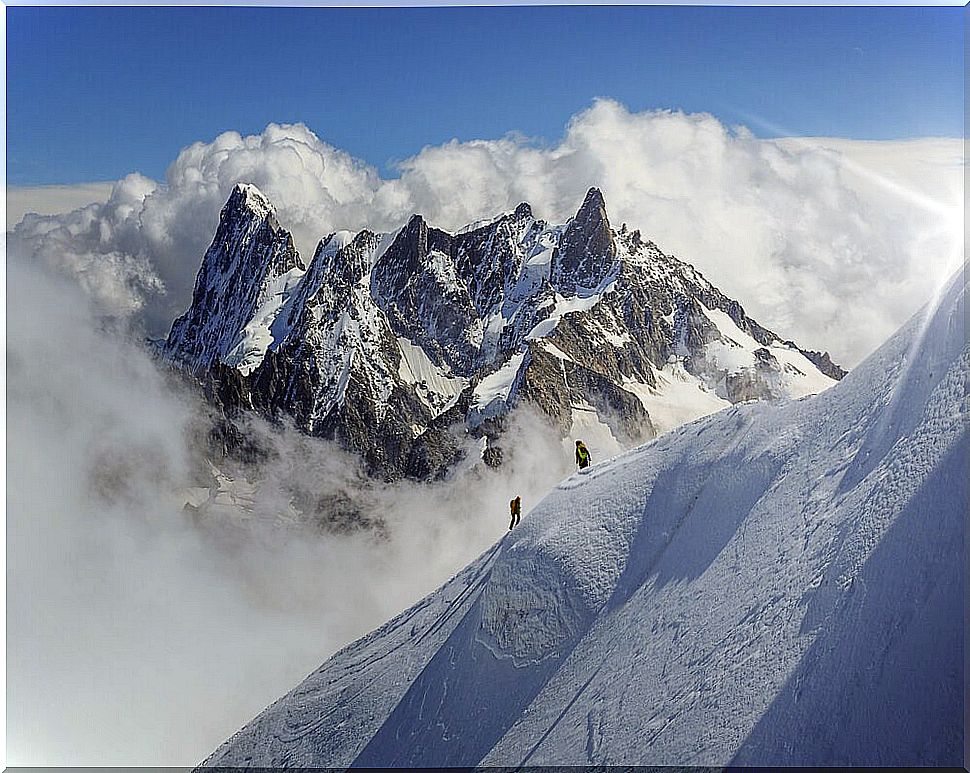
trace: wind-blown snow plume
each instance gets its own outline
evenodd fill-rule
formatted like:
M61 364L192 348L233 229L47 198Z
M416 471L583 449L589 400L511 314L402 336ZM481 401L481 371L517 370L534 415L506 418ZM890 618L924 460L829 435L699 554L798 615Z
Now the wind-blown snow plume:
M587 187L601 187L617 221L634 223L663 248L694 264L730 295L744 298L756 318L830 350L836 360L852 365L884 339L960 261L963 148L960 140L862 143L810 140L759 140L744 128L729 128L710 115L665 111L632 112L612 100L600 100L571 119L562 140L546 148L514 135L497 140L454 141L424 150L400 164L400 179L384 180L372 167L325 143L304 125L269 125L262 134L244 137L232 131L184 149L170 167L163 185L133 174L118 183L108 202L61 216L27 216L14 237L30 253L75 275L112 315L134 314L159 336L187 305L200 258L217 223L219 210L237 181L254 183L276 204L282 225L292 232L305 262L321 236L338 229L397 228L415 211L435 225L454 230L487 212L500 212L528 200L539 216L558 223L568 217Z

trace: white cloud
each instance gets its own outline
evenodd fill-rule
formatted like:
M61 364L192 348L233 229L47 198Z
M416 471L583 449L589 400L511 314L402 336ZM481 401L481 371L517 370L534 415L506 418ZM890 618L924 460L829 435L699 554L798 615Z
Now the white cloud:
M110 182L97 182L71 185L12 186L6 187L6 221L8 228L14 228L27 213L45 214L63 214L93 203L102 203L107 201L114 184Z
M182 491L198 482L204 456L194 441L208 429L197 396L167 379L141 348L103 326L76 285L12 254L8 258L8 457L7 764L26 766L191 766L345 643L367 632L438 586L507 531L509 491L522 494L526 511L570 469L570 460L548 428L523 415L511 464L500 472L467 469L446 485L365 483L355 472L355 461L329 444L291 431L272 431L256 419L252 434L274 452L258 465L231 470L259 482L252 507L228 504L197 518L182 511ZM336 534L280 522L290 500L330 502L347 496L382 529Z
M244 137L232 131L184 149L170 167L164 185L134 175L118 183L107 203L67 215L26 218L14 235L28 252L75 274L112 313L136 312L154 334L164 334L174 317L186 308L200 257L214 233L220 209L236 181L254 182L276 203L282 223L292 231L303 256L309 256L320 237L335 229L395 228L416 210L444 228L454 228L529 200L538 215L561 222L575 211L589 185L603 189L612 219L639 229L663 248L694 264L760 322L810 348L828 349L843 364L854 365L918 308L960 260L963 164L962 140L863 142L823 140L759 140L744 128L729 128L710 115L663 111L634 112L611 100L599 100L571 120L561 141L543 148L517 136L431 146L400 164L400 179L382 180L375 169L318 139L305 125L269 125L262 134Z

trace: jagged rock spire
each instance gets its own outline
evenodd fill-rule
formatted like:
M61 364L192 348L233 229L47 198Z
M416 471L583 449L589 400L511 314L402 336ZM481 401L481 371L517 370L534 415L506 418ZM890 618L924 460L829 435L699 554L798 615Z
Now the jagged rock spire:
M224 359L238 342L239 336L275 279L294 269L303 268L291 234L280 226L271 203L253 184L236 184L221 212L219 226L211 244L203 257L189 309L175 321L165 345L166 354L195 371L203 370Z
M397 334L411 337L438 363L445 363L456 371L465 371L472 367L480 336L480 321L466 285L458 280L453 251L453 236L443 231L429 227L422 216L414 215L375 265L371 275L371 295Z
M583 203L575 216L566 227L552 262L551 279L553 286L565 295L581 294L585 290L592 290L600 286L614 265L617 254L603 196L598 188L589 188Z
M514 209L513 216L517 219L533 218L533 212L530 204L526 202L522 202Z

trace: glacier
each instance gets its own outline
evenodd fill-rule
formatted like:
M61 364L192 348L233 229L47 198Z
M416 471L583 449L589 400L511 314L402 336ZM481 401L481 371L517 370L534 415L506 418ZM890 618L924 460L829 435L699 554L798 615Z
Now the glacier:
M522 522L445 585L373 632L341 650L217 749L202 766L320 767L606 765L957 765L964 755L965 525L968 501L966 274L962 270L927 307L854 371L819 395L773 403L743 402L679 427L642 446L572 474L522 518Z

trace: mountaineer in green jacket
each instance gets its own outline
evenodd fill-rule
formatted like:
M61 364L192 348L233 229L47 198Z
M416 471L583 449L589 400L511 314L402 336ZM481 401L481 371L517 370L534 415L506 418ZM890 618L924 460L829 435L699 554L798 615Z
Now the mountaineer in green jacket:
M576 445L575 458L579 469L585 469L591 462L591 457L589 451L582 440L577 440Z

